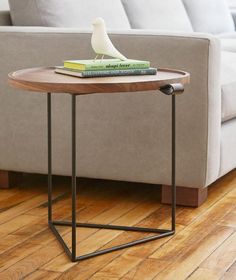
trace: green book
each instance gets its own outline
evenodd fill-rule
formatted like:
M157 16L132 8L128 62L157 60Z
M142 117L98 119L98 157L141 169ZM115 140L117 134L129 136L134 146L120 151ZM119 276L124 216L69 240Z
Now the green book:
M109 70L134 69L142 69L149 68L150 66L150 62L148 61L134 60L130 59L123 61L119 59L106 59L100 60L72 60L64 61L64 68L79 70L84 71L91 70L89 71L98 70Z
M84 78L97 77L105 77L118 76L147 75L156 75L157 71L157 69L155 68L139 69L135 69L115 70L107 70L89 71L85 71L73 70L62 67L56 67L55 70L56 73L72 76Z

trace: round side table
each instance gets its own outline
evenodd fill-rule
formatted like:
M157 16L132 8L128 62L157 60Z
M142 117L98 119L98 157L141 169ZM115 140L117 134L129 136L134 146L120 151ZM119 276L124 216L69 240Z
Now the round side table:
M184 85L189 83L190 77L189 73L177 70L165 69L159 69L157 75L139 76L106 77L102 78L78 78L54 73L54 66L47 68L36 68L20 70L9 74L9 82L13 87L40 93L47 93L47 116L48 138L48 225L72 261L78 261L99 255L122 249L146 242L172 235L175 233L176 190L175 181L175 133L176 135L175 120L176 113L175 106L175 95L184 91ZM171 161L172 175L171 173L172 197L171 229L164 229L128 226L123 226L103 224L79 223L76 219L76 97L80 95L99 93L109 94L145 91L156 90L171 96L172 100L172 111L171 109L172 121ZM72 201L72 217L71 221L53 220L52 213L52 144L51 121L51 93L56 94L65 93L71 95L71 115L72 129L71 133L72 145L72 179L71 183ZM116 230L146 232L155 234L152 236L143 238L135 241L86 254L81 256L77 256L76 251L76 227L84 227ZM71 250L65 242L55 226L68 226L72 228L72 246Z

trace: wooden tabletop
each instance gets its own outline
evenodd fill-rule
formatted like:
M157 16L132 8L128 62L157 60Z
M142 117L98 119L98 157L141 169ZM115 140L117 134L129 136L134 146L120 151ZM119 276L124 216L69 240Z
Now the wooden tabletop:
M9 82L13 87L36 92L67 93L79 95L80 94L105 93L120 92L130 92L154 90L158 90L162 86L173 83L179 83L184 84L189 83L190 76L189 73L183 71L167 69L159 69L156 75L130 76L109 77L95 78L80 78L54 73L54 67L49 67L47 68L36 68L20 70L9 74Z

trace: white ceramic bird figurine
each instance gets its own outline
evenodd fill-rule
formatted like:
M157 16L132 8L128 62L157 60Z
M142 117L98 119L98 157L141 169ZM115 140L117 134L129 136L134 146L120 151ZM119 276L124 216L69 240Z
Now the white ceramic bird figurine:
M104 19L100 17L97 17L93 22L93 32L91 40L92 47L96 54L97 54L95 58L96 60L100 54L101 56L102 54L102 60L105 55L116 58L122 60L127 60L127 58L123 55L115 48L108 35L106 29L106 27Z

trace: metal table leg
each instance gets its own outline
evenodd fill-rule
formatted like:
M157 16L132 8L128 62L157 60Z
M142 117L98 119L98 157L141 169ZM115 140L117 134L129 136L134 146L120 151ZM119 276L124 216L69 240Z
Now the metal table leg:
M50 228L64 249L67 254L73 262L83 260L103 254L126 248L139 244L158 239L172 235L175 233L175 223L176 201L175 171L175 136L176 132L175 125L176 120L175 119L176 112L175 107L175 93L183 92L183 86L180 84L176 84L172 85L166 85L159 90L168 95L172 95L172 108L171 112L172 122L172 131L171 152L172 156L171 165L172 173L171 177L172 191L172 214L171 229L164 229L128 226L123 226L103 224L81 223L76 221L76 95L71 95L72 117L71 115L72 129L71 133L72 139L72 179L71 183L72 201L72 217L71 221L63 221L53 220L52 215L52 144L51 121L51 93L47 93L47 104L48 126L48 223ZM151 233L155 233L153 236L147 237L120 245L79 256L77 256L76 249L76 227L84 227L104 229L144 232ZM71 251L56 228L56 226L68 226L72 228L72 244Z
M51 141L52 143L51 126L51 93L47 93L47 113L48 131L48 223L51 223L52 219L52 146Z
M172 149L171 147L172 151L171 158L173 159L171 160L172 168L171 183L172 187L172 227L171 225L172 231L176 232L175 231L175 227L176 221L175 223L176 215L176 185L175 181L176 169L176 117L175 94L173 94L172 97Z

